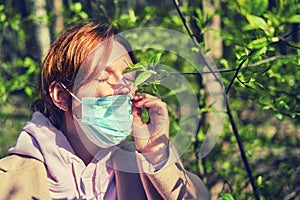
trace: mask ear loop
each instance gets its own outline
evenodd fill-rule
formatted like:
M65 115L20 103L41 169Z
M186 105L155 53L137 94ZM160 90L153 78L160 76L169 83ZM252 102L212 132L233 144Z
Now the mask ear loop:
M133 95L132 94L128 94L129 100L130 101L134 100L133 99Z
M68 89L62 82L60 82L61 86L75 99L79 102L82 103L82 101Z

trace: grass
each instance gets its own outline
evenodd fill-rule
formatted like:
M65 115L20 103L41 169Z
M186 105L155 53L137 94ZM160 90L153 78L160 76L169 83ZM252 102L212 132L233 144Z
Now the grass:
M18 96L12 96L9 100L9 101L4 104L0 104L0 128L1 126L0 133L0 158L6 156L7 154L8 149L14 145L19 134L23 127L25 123L30 117L30 103L29 103L22 98Z

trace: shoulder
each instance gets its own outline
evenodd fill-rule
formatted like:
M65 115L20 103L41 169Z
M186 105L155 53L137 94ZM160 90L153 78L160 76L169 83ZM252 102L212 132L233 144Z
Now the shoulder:
M18 170L22 170L22 172L24 168L36 168L44 166L42 162L41 162L36 159L24 156L15 155L11 155L0 159L0 171L8 172Z
M43 163L33 158L25 157L16 155L12 155L0 159L0 174L1 184L0 193L9 199L12 198L17 198L15 199L24 198L29 199L33 198L44 199L49 197L48 184L46 169Z

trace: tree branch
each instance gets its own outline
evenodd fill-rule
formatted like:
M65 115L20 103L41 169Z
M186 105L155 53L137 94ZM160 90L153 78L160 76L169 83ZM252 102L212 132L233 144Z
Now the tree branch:
M258 195L256 184L254 179L252 173L250 166L248 162L244 148L244 146L241 140L236 124L232 114L230 106L228 101L226 101L226 106L227 112L234 136L235 136L237 141L241 157L248 176L250 181L255 199L258 200L260 199L259 194Z
M180 9L180 6L178 0L173 0L173 2L178 13L182 21L185 28L192 40L195 45L196 46L198 47L199 46L198 42L196 38L192 33L192 31L189 26L188 26L185 18L183 14Z
M248 67L253 67L257 66L270 62L274 61L278 59L282 59L291 58L296 57L294 58L300 57L299 55L278 55L280 56L275 56L262 60L252 64L249 64Z
M225 69L215 70L214 72L214 70L206 72L180 72L180 74L179 74L177 73L168 73L168 75L179 75L183 74L184 75L197 75L201 74L201 75L205 74L218 73L222 73L233 72L237 70L236 68L232 69Z
M285 39L290 36L293 35L293 34L298 32L299 30L300 32L300 28L295 29L294 31L292 31L284 36L282 37Z
M228 93L234 82L239 72L244 64L248 59L249 55L250 57L253 52L252 50L247 56L247 58L242 61L237 68L234 75L229 84L227 88L226 89L225 93L228 94Z
M238 146L240 150L240 152L248 177L249 177L253 192L256 200L259 200L260 198L257 191L254 179L252 175L252 171L251 170L245 153L244 148L242 143L233 117L231 111L230 106L228 100L227 94L233 83L238 73L247 59L244 59L240 64L236 70L234 76L231 81L229 86L226 91L225 95L225 99L227 111L227 114L230 120L231 125L233 130L233 132L238 142ZM192 32L189 28L186 23L186 21L179 7L179 5L178 0L173 0L176 9L188 33L196 46L197 47L199 46L197 41L195 37L193 36ZM212 74L217 78L216 74L212 72L211 68L207 65L207 66ZM249 54L249 57L252 53L252 50Z

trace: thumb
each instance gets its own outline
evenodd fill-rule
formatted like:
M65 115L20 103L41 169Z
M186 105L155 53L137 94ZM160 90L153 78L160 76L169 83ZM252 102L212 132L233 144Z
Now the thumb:
M136 106L133 105L132 111L133 117L133 123L137 125L143 125L143 122L141 116L141 109L136 107Z

